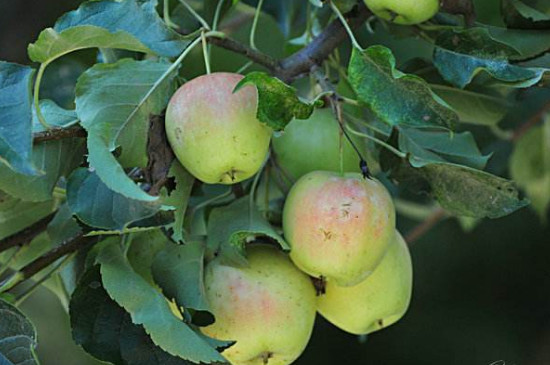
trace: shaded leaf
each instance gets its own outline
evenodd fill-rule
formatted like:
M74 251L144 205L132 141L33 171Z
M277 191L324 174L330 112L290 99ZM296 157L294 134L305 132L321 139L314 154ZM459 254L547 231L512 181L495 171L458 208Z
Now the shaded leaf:
M89 353L98 359L116 364L131 365L185 365L190 363L184 360L170 355L155 345L141 326L133 324L130 316L126 311L110 298L102 285L98 266L96 266L89 269L81 280L71 299L70 308L70 315L73 338L76 343L81 346Z
M67 188L67 200L72 212L83 222L92 227L109 230L123 230L132 223L153 216L160 208L160 204L155 202L147 202L131 199L124 196L113 191L101 181L97 174L84 168L79 168L72 173L68 181Z
M155 229L157 230L136 233L131 236L131 242L127 254L128 260L135 272L142 276L146 281L152 285L156 285L153 276L152 268L156 255L166 247L171 242L160 229Z
M0 191L0 240L19 231L43 218L47 215L53 212L56 208L57 203L53 200L35 203L31 202L26 202L11 196Z
M123 59L114 64L98 64L88 70L79 78L76 89L76 109L82 125L88 132L89 164L95 168L101 179L113 190L130 198L142 200L155 200L130 181L119 164L111 153L117 146L121 146L122 152L120 159L124 166L133 167L138 166L145 167L147 163L146 148L150 114L159 114L166 105L173 90L172 81L176 72L168 73L170 62L138 61Z
M101 47L102 48L116 48L157 54L163 56L172 57L178 55L184 49L188 42L181 36L166 26L155 10L158 1L148 1L126 0L121 1L101 0L85 2L77 9L66 14L57 21L53 28L48 28L41 32L36 42L30 45L28 50L30 59L37 62L50 62L54 59L78 49Z
M68 127L75 124L79 121L75 110L69 110L59 107L55 102L51 100L46 99L40 101L40 109L43 116L46 121L50 126L55 127ZM36 114L36 111L33 107L33 113L32 117L33 123L33 132L40 132L46 130L41 123L40 123Z
M295 89L276 78L270 76L263 72L251 72L242 79L235 87L234 92L238 92L238 90L246 85L254 85L258 91L258 100L257 119L277 131L283 130L288 123L294 118L301 119L307 119L312 113L315 105L307 103L301 101L298 97Z
M512 47L520 52L520 55L516 56L509 56L513 60L530 58L542 54L550 49L550 30L529 30L511 29L488 26L487 28L490 34L494 39L511 46Z
M209 308L206 298L203 277L205 245L201 242L189 242L183 245L178 245L170 242L163 250L159 252L155 258L152 269L155 282L160 285L165 295L169 298L174 298L179 305L188 308L207 311Z
M359 100L371 109L378 118L390 125L429 126L435 126L450 127L458 121L458 116L445 102L432 92L428 84L420 77L403 73L395 68L395 58L388 48L381 46L372 46L362 52L354 48L348 69L350 82Z
M17 172L28 175L36 175L37 173L31 162L32 137L31 87L33 71L30 67L0 61L0 164L5 165Z
M510 64L508 58L519 53L510 46L494 40L486 29L474 28L463 31L451 31L443 32L437 39L433 58L434 64L443 78L458 87L463 88L471 82L477 74L483 71L487 73L492 77L513 87L528 87L538 83L547 70L543 68L528 68Z
M502 0L502 13L504 16L504 20L508 28L533 29L546 29L550 28L550 15L543 12L519 0Z
M526 192L531 201L533 206L541 217L545 219L550 202L550 120L547 120L543 126L534 127L523 135L517 142L510 160L510 172L512 177Z
M250 206L250 200L248 196L245 196L224 207L213 209L209 216L208 225L207 249L209 255L218 255L231 262L237 264L242 265L246 265L245 250L245 244L252 241L258 237L267 237L276 241L285 250L291 249L284 240L266 220L261 215L254 204Z
M178 356L196 363L203 362L225 361L223 357L199 334L195 332L173 314L167 301L159 292L134 271L124 255L117 239L110 239L108 244L103 246L97 257L97 261L101 266L102 282L109 295L131 315L133 324L142 325L155 344L173 356ZM226 344L219 341L220 345Z
M36 339L36 330L33 325L27 317L15 307L0 299L0 363L8 365L37 365L38 361L34 350L37 344Z

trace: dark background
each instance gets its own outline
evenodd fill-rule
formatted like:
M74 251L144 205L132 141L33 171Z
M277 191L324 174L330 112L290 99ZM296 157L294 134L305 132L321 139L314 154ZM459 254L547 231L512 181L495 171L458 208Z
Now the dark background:
M465 233L455 219L449 219L442 222L411 247L415 274L413 298L409 312L401 321L387 329L371 335L363 342L340 331L318 318L312 341L297 364L375 364L386 365L419 364L426 365L455 364L542 365L550 363L550 228L544 225L531 209L527 208L500 220L485 220L471 232ZM10 0L0 0L0 59L27 64L26 45L35 40L40 30L53 24L58 16L79 4L79 0ZM70 341L70 331L67 317L52 294L43 289L34 294L22 308L37 324L39 335L39 357L44 365L83 365L96 363ZM481 0L477 2L480 19L498 18L498 2ZM398 217L398 226L405 234L417 223Z

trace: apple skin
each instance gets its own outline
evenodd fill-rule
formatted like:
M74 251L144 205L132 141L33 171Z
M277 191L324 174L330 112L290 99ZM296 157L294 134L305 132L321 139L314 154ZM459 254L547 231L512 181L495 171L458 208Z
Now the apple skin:
M198 77L182 85L171 98L166 111L166 131L169 142L177 158L190 173L205 183L233 184L251 177L258 171L266 157L268 151L272 130L256 118L258 98L256 89L252 86L246 86L233 94L234 88L244 76L230 73L214 73Z
M283 226L284 234L291 247L290 257L299 268L313 277L323 277L328 281L334 281L342 286L354 286L371 274L386 252L392 239L395 226L395 211L391 197L383 185L375 179L364 179L360 173L347 173L343 175L334 172L316 171L305 175L293 185L289 193L283 209Z
M364 0L367 7L378 17L398 24L407 25L411 25L421 23L433 17L439 11L439 0Z
M278 163L283 169L295 181L307 173L318 170L329 171L340 171L340 129L331 109L316 109L308 120L294 120L288 124L282 134L273 136L273 149ZM359 158L348 141L343 135L344 151L344 172L360 172L359 165ZM353 140L357 145L361 145L361 141Z
M318 312L334 325L347 332L358 335L372 333L388 326L402 318L409 306L412 292L413 276L412 263L408 247L400 234L396 230L395 237L383 259L372 275L358 285L350 287L340 287L330 281L326 283L325 294L319 297Z
M206 295L216 320L214 324L201 329L204 334L220 340L235 340L235 344L221 353L232 365L265 365L284 365L292 363L304 351L312 332L316 311L317 299L315 289L309 277L296 268L285 254L274 247L266 245L252 245L247 251L248 267L225 266L218 258L207 264L205 278Z

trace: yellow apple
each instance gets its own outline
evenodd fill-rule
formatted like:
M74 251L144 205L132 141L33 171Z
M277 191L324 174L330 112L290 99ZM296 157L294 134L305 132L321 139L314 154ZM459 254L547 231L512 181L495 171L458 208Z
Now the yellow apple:
M412 264L410 254L407 246L401 235L396 231L395 237L383 259L372 275L358 285L350 287L341 287L332 282L326 282L325 294L319 297L318 312L329 321L343 330L355 334L367 334L384 328L396 322L405 314L410 302L412 290Z
M287 197L283 211L283 226L284 234L291 248L290 257L299 268L313 277L323 277L329 281L333 281L342 286L351 286L359 283L371 274L386 252L392 239L395 226L395 211L391 197L383 185L375 179L366 179L359 173L347 173L343 175L334 172L316 171L305 175L295 183Z
M297 269L283 252L274 247L266 245L253 245L247 250L248 267L225 266L218 258L207 264L205 278L206 295L215 318L215 323L202 329L203 333L216 339L237 341L234 345L223 351L222 355L233 365L284 365L292 363L304 350L310 338L314 323L317 299L314 287L309 277Z
M383 19L391 21L398 24L409 25L421 23L433 17L439 11L439 0L364 0L365 3L370 10L377 16Z
M234 88L243 76L230 73L213 73L195 78L181 86L170 100L166 113L166 131L169 142L177 158L192 175L206 183L233 184L251 177L258 171L266 157L268 151L272 130L256 118L258 98L256 87L247 85L233 94Z

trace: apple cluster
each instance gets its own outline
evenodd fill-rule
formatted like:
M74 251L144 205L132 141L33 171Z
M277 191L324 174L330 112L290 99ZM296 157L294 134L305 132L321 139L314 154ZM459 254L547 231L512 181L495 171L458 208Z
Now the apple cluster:
M343 165L347 173L340 173L339 127L329 111L320 109L309 120L293 120L280 136L273 137L273 150L279 162L296 180L287 196L283 211L282 229L291 249L289 254L267 244L250 244L247 249L248 267L236 267L226 264L220 256L209 262L205 269L206 295L216 322L200 329L207 335L217 339L237 341L222 353L231 364L291 364L303 352L311 336L317 312L342 330L355 334L367 334L388 326L400 319L408 308L412 289L412 264L407 246L395 227L395 211L390 194L379 181L363 177L357 170L359 162L351 146L344 146ZM234 88L243 76L227 73L215 73L198 77L183 85L172 97L166 113L166 130L169 141L179 161L198 179L206 183L230 184L242 181L256 174L267 157L273 131L256 118L258 96L254 86L247 86L234 93ZM316 287L312 278L323 285Z

